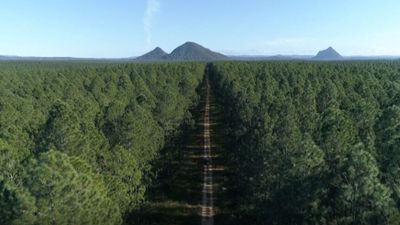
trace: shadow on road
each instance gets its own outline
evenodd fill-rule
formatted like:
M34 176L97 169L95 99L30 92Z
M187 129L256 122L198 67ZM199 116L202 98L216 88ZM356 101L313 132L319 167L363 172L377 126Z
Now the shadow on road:
M174 157L169 166L167 175L160 175L157 180L157 185L148 191L149 199L138 211L131 213L127 219L127 224L137 224L180 225L201 224L202 195L203 183L203 167L206 163L204 157L204 119L206 100L206 86L204 81L201 90L201 99L198 107L192 110L193 117L196 122L194 126L188 131L183 142L183 149L176 150L170 149L172 151L183 153L179 156ZM214 98L212 91L210 91L210 119L209 123L211 144L211 150L213 177L213 188L215 224L223 224L223 219L226 212L222 209L230 203L225 199L227 187L223 186L227 183L226 176L226 168L223 158L224 151L223 147L224 143L224 135L223 124L220 122L223 115Z

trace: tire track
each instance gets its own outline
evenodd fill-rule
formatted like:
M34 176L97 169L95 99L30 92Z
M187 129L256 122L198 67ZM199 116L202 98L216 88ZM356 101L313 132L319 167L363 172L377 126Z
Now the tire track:
M203 170L203 178L202 197L201 214L202 220L201 225L214 225L214 198L213 194L214 190L213 179L213 168L211 150L210 125L210 89L208 77L207 75L205 79L206 85L206 99L205 103L204 124L204 128L203 139L204 137L203 156L204 161Z

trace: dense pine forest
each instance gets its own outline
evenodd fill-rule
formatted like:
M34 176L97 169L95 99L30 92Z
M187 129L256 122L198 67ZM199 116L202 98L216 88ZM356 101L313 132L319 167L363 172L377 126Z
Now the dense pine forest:
M196 90L204 74L204 65L195 63L163 64L123 64L63 62L1 62L0 67L0 224L121 224L128 213L138 207L144 200L146 190L151 183L157 171L152 169L152 164L160 156L159 152L173 137L179 135L180 127L192 119L188 110L198 99Z
M228 194L219 198L228 198L225 224L324 224L329 225L354 224L400 224L400 62L393 61L311 62L218 62L209 64L192 62L154 63L78 62L0 62L0 224L131 224L137 210L147 201L149 189L157 183L160 171L165 170L167 157L178 157L164 153L194 124L191 109L198 106L205 72L210 81L211 89L223 115L224 134L226 146L223 156L229 170L227 181ZM169 154L184 154L182 148Z
M214 83L220 100L224 108L229 135L232 137L229 160L234 170L231 180L236 206L234 212L237 224L399 224L400 186L400 62L334 62L326 63L286 62L256 63L222 62L213 65Z

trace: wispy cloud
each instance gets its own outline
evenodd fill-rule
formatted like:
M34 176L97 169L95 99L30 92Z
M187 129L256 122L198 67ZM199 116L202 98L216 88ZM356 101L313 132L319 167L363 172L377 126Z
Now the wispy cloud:
M160 7L160 2L157 0L147 0L146 9L144 19L144 29L145 31L147 48L150 48L152 45L152 25L155 14L159 11Z

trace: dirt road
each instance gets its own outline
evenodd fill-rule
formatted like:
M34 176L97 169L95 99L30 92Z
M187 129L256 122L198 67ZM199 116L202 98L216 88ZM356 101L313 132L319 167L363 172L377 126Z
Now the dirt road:
M137 213L132 215L131 224L152 225L152 224L167 225L208 225L219 224L226 225L229 212L230 197L226 187L228 186L227 179L229 170L226 164L225 156L226 152L225 145L226 140L223 119L223 113L218 103L214 92L208 79L208 71L206 68L204 80L201 87L199 105L191 111L195 123L193 127L185 133L183 139L179 140L180 145L176 145L163 151L168 154L163 157L163 163L170 155L170 169L171 173L159 177L157 181L158 185L151 191L151 198L148 203L141 208L140 214Z
M213 192L214 194L213 175L213 162L211 152L210 124L210 89L208 77L205 78L206 94L205 102L204 121L204 130L203 137L204 141L203 148L203 157L204 161L203 170L203 180L202 197L201 214L202 220L201 225L214 225L214 197Z

